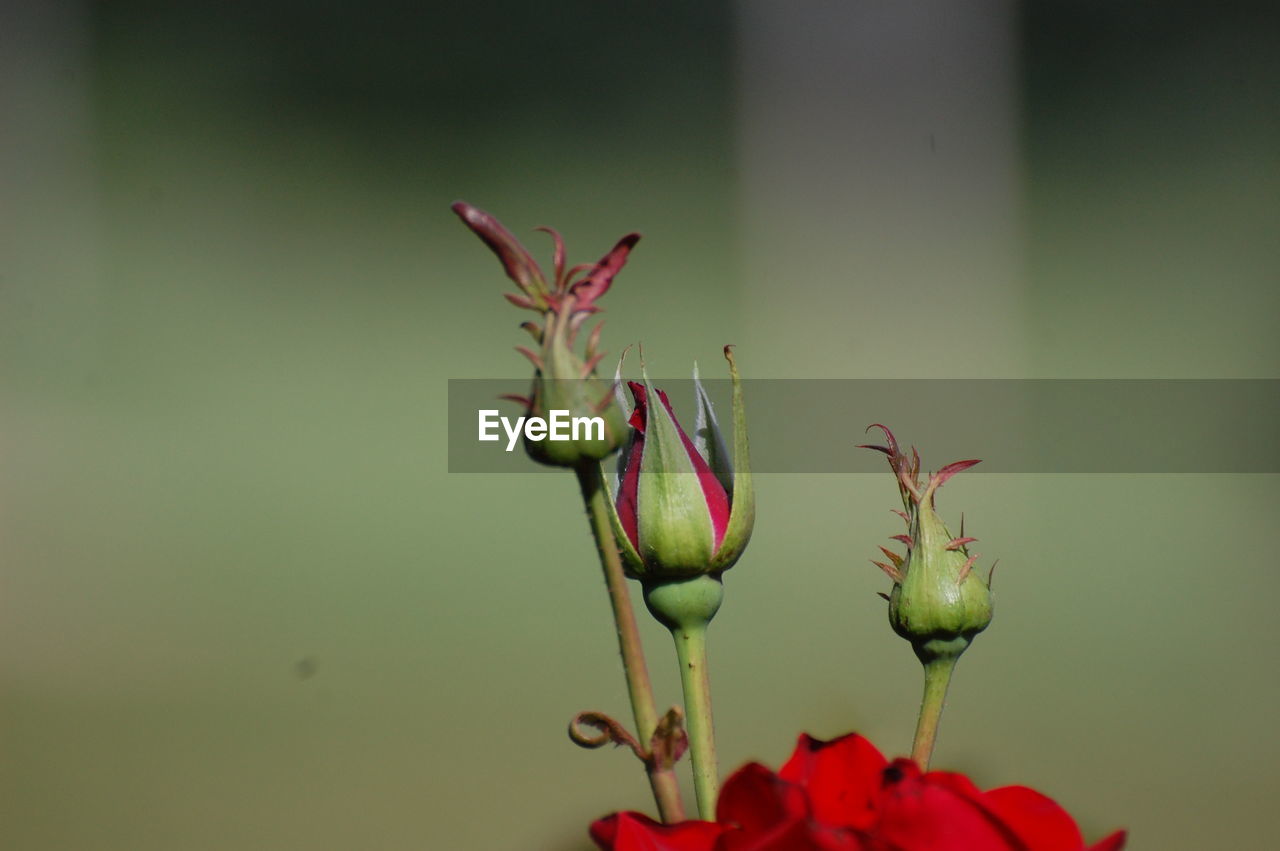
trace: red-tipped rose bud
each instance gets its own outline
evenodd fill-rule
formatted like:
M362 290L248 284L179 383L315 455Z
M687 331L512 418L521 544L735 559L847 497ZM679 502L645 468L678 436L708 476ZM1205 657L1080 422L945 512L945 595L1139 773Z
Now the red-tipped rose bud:
M678 423L665 392L653 388L646 377L644 383L629 382L636 406L631 413L632 437L624 456L615 507L615 529L629 574L650 584L721 573L737 561L750 538L754 520L754 505L740 379L729 348L725 347L733 384L734 455L732 461L725 449L711 405L695 372L695 385L699 411L695 442Z
M681 463L686 460L691 464L697 487L695 491L681 494L665 503L693 507L680 509L690 523L662 523L651 530L649 537L662 539L662 547L679 559L681 552L687 552L693 562L700 565L709 563L710 555L722 544L730 514L729 500L725 489L677 421L666 393L658 388L657 394L665 411L664 421L668 418L680 440L680 447L676 448ZM635 407L628 422L636 431L627 458L627 468L621 483L617 506L620 522L632 546L640 550L638 506L639 486L645 451L647 423L649 419L647 391L644 385L631 381L628 386L634 396ZM664 484L692 484L688 479L664 482ZM711 534L709 547L706 526L709 519Z

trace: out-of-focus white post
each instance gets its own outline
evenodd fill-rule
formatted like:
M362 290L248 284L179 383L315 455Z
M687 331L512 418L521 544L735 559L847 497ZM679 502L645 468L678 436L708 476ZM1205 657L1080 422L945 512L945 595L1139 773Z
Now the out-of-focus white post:
M1015 5L1005 0L958 4L940 0L921 2L839 2L743 0L737 5L740 179L746 314L755 372L790 377L1018 377L1026 372L1019 241L1019 169Z

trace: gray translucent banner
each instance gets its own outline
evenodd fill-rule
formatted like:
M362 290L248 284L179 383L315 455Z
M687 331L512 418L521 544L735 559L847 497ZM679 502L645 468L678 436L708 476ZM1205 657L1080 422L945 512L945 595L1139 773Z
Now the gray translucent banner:
M1280 379L1147 380L909 380L759 379L744 382L753 471L764 473L867 473L887 470L883 455L857 448L857 443L882 443L879 431L863 433L871 422L889 426L902 444L918 446L926 467L933 470L952 460L982 458L977 473L1280 473ZM534 472L548 470L530 461L519 443L512 452L500 425L501 441L479 441L479 410L497 410L512 422L525 413L518 404L497 398L503 394L527 394L529 380L453 380L448 386L448 470L455 473ZM681 379L653 382L667 392L680 421L691 433L695 417L693 382ZM704 381L727 441L732 445L728 380Z

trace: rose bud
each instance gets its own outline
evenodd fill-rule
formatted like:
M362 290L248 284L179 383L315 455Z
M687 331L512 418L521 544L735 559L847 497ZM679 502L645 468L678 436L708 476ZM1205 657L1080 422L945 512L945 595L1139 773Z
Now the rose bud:
M628 574L650 585L722 573L737 561L749 541L754 521L754 502L740 377L730 347L724 347L732 381L734 452L731 461L709 399L695 369L695 394L698 408L694 439L690 439L677 420L665 392L653 388L646 375L643 383L628 382L636 406L630 413L631 439L619 462L620 480L616 489L615 532Z
M902 452L889 428L876 424L886 434L886 446L865 446L886 454L895 473L906 511L898 512L907 523L908 533L894 537L908 548L904 556L882 547L890 563L874 562L895 582L888 597L890 624L899 635L911 642L922 663L945 657L956 658L967 648L973 637L988 626L992 618L993 602L988 583L973 568L979 555L969 553L968 545L977 539L964 536L963 525L959 537L951 534L937 513L934 503L936 490L952 476L980 462L973 460L954 462L933 473L925 483L920 478L920 457L913 448L910 458Z
M563 411L568 419L600 417L604 429L590 427L570 432L570 439L524 440L527 453L537 462L553 466L576 467L601 460L620 447L627 430L624 416L615 403L610 385L598 377L595 369L605 353L599 350L601 322L587 336L584 353L581 357L573 351L579 331L587 320L602 309L594 302L608 290L640 236L633 233L622 238L599 262L566 269L565 247L561 236L550 228L538 228L550 234L554 242L554 278L550 285L537 262L515 237L492 216L464 202L456 202L451 208L475 234L498 256L508 276L521 291L504 295L516 307L540 313L543 323L529 321L521 324L538 345L538 350L516 347L536 368L529 396L505 396L523 406L527 416L548 419L552 411Z

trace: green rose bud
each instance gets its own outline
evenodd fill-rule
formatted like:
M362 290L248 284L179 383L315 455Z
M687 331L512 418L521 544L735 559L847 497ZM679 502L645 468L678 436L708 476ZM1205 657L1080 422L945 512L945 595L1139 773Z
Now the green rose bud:
M902 452L889 428L876 424L885 434L887 446L866 446L886 454L898 480L905 510L899 513L907 523L908 533L894 538L907 546L905 557L882 547L890 563L874 561L895 583L889 596L889 619L894 631L911 643L922 662L959 657L975 636L989 625L994 608L988 582L972 569L979 555L969 553L968 546L976 538L952 535L937 513L934 502L937 489L952 476L980 462L971 459L946 465L923 482L920 477L920 459L913 448L910 458Z
M601 310L594 302L608 290L640 236L633 233L622 238L599 262L567 269L564 242L556 231L542 227L554 240L554 280L549 285L539 265L517 239L492 216L464 202L456 202L451 209L498 256L507 275L522 292L504 294L513 305L542 314L543 324L530 321L521 325L536 341L539 350L516 347L536 367L530 396L504 396L524 406L527 416L549 419L553 410L570 419L599 417L603 425L570 432L570 440L531 440L526 434L525 449L534 460L551 466L578 467L602 460L619 448L627 432L625 418L615 404L611 386L597 377L595 370L605 353L598 348L602 322L589 333L582 358L573 351L579 330L591 315Z

